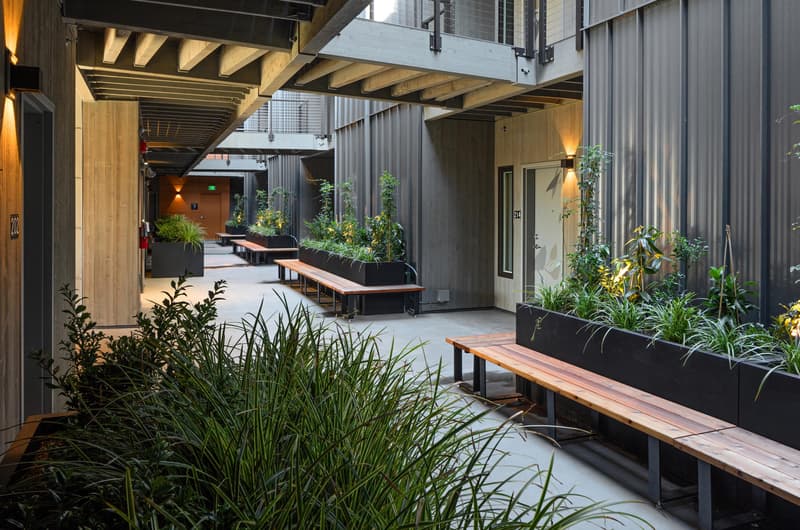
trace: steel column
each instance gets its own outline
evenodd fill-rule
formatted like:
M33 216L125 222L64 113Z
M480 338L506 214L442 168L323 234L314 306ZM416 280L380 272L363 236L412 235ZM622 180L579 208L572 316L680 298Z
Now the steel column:
M711 481L711 469L708 463L698 460L697 464L698 476L698 525L701 530L712 530L713 526L712 500Z
M648 496L656 505L660 505L662 497L661 485L660 456L660 441L652 436L648 436Z
M453 348L454 360L453 358L454 381L457 382L463 380L462 356L463 352L461 349L454 345Z

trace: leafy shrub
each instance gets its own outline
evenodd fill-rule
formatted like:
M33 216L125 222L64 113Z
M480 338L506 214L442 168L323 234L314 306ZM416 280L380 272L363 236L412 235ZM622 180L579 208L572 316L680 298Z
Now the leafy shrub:
M245 201L246 197L237 193L234 196L234 208L231 214L231 218L224 223L229 227L238 227L246 225L245 212Z
M578 317L587 320L592 320L597 316L602 299L602 290L599 288L591 288L585 287L571 291L572 300L571 304L572 308L571 312Z
M627 298L623 297L608 297L600 303L597 315L600 322L609 326L633 331L637 331L641 329L644 322L644 316L639 307L633 302Z
M275 187L269 195L265 190L256 190L256 197L257 208L256 217L256 222L247 229L256 234L268 236L284 233L288 226L288 203L290 194L281 187ZM278 208L276 204L278 200L282 203L282 207Z
M312 240L321 240L330 239L335 233L333 213L333 194L335 189L334 185L325 180L320 180L319 185L321 206L319 213L315 216L313 220L305 222Z
M179 214L175 214L161 218L155 221L156 229L155 235L157 239L166 242L179 242L197 249L202 248L205 231L200 225L191 221L184 216Z
M655 303L645 306L645 327L653 332L654 339L660 339L681 344L685 344L688 337L693 331L700 320L700 313L698 309L692 306L693 293L687 293L682 296L663 303Z
M262 226L255 224L248 227L248 231L253 234L264 236L272 236L277 235L276 227L270 226Z
M105 363L115 367L104 383L113 394L97 403L92 390L81 386L73 396L81 418L48 442L48 460L31 463L31 471L0 499L5 526L56 528L333 528L567 528L589 521L604 522L626 518L615 505L592 503L574 493L549 493L552 469L522 469L508 476L498 445L510 428L481 425L490 409L478 414L439 384L439 372L412 374L407 349L379 356L378 337L320 323L305 307L285 311L270 323L257 313L237 327L234 339L223 325L212 324L223 287L218 282L205 300L193 306L185 300L185 285L181 279L149 318L139 315L139 329L128 339L110 339ZM73 340L68 349L84 345L98 357L97 335L83 336L94 326L75 295L70 298ZM527 490L539 486L531 504L523 502ZM83 377L75 364L71 373Z
M570 310L572 301L572 293L568 285L563 282L549 286L541 286L536 289L533 300L534 304L551 311L566 312Z
M726 273L725 267L710 267L709 272L709 279L710 283L708 296L705 302L706 313L711 316L715 316L720 320L725 321L735 326L742 323L748 312L758 308L748 300L753 294L752 290L748 288L753 283L748 283L743 286L739 284L736 274L732 273Z

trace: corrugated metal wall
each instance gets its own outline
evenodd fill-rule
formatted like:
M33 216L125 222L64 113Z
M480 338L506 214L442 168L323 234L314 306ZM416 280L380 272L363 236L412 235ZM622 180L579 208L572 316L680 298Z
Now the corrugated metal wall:
M491 123L447 120L431 123L423 122L422 107L409 105L389 106L369 104L369 120L363 119L366 107L363 101L345 100L337 103L336 123L343 126L336 131L336 182L352 181L356 195L356 207L364 217L379 213L379 175L386 169L400 180L397 199L399 221L405 228L409 262L417 269L420 281L426 288L423 298L423 310L488 307L493 305L493 266L492 239L494 130ZM450 290L450 303L435 304L438 290Z
M588 31L586 59L586 144L600 143L614 153L614 163L603 187L605 231L617 253L637 224L652 224L667 232L678 228L691 237L704 237L712 246L712 254L694 271L690 271L690 287L705 295L707 266L721 264L725 224L731 224L735 268L761 288L762 321L800 294L787 269L800 261L800 250L790 226L798 216L800 164L785 155L800 133L800 127L792 127L788 106L800 101L800 73L796 67L800 47L793 33L800 27L800 2L789 0L736 1L722 0L663 0L659 2L604 0L591 2L589 17L593 24L625 11L621 16L592 26Z
M294 235L299 233L298 229L303 222L299 215L299 208L297 202L297 198L301 196L301 187L303 183L303 171L301 161L301 157L297 156L282 155L269 157L267 161L267 172L268 186L267 188L270 193L277 187L281 187L290 193L288 213L290 225L288 232ZM275 205L280 208L282 205Z

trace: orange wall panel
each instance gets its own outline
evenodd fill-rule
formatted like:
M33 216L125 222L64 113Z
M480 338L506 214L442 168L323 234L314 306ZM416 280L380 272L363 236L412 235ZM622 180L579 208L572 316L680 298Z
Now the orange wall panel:
M160 177L159 194L159 216L181 214L202 226L206 232L206 239L215 239L216 232L225 232L225 223L230 213L230 179L226 177L170 177ZM209 186L216 186L216 190L209 190ZM196 205L196 209L192 209L192 205Z

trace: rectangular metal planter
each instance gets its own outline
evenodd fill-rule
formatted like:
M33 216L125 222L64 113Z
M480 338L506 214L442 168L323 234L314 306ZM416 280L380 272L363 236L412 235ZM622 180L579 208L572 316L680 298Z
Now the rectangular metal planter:
M246 240L256 243L268 248L294 248L297 244L295 238L289 235L283 235L265 236L248 232L247 233Z
M155 278L176 277L183 275L199 277L204 276L204 252L202 248L197 249L183 243L165 242L155 241L152 246L152 259L151 276Z
M517 309L517 343L543 353L623 383L735 424L738 420L739 382L739 365L732 366L726 357L708 352L696 352L687 358L688 347L654 339L646 335L604 326L572 316L520 304Z
M304 262L360 284L368 286L383 285L405 284L405 262L366 262L354 260L324 251L317 250L304 247L300 247L299 254L299 259Z
M226 226L226 233L233 235L244 235L248 233L248 226Z
M800 409L800 376L774 370L764 382L769 369L764 367L748 363L740 363L739 426L800 450L800 424L794 418L794 412ZM763 389L758 392L763 380Z

